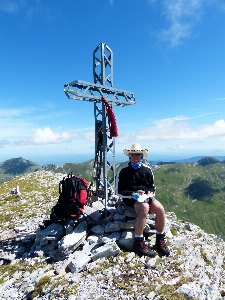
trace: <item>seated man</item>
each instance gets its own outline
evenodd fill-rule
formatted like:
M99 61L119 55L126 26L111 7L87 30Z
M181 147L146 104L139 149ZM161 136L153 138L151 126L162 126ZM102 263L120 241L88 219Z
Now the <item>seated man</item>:
M162 204L154 198L155 194L154 177L152 170L148 164L143 163L143 159L148 155L148 150L142 150L139 144L133 144L130 150L124 150L125 155L129 156L129 161L127 165L120 167L117 175L116 186L118 195L122 197L125 205L127 209L136 213L135 226L134 252L141 255L152 256L156 255L153 249L156 249L160 256L169 256L170 252L167 246L164 230L165 224L165 213ZM147 246L144 241L143 232L146 222L146 218L149 212L155 214L156 242L154 247Z

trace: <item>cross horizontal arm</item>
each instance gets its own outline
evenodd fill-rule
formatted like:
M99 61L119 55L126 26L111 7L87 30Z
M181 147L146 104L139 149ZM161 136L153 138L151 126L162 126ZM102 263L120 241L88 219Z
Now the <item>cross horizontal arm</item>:
M113 103L114 105L121 106L131 105L136 103L135 101L134 94L131 92L124 90L118 89L111 87L105 86L84 81L80 80L76 80L72 82L64 85L64 91L66 95L69 99L86 101L100 103L101 101L102 96L106 98L108 103Z

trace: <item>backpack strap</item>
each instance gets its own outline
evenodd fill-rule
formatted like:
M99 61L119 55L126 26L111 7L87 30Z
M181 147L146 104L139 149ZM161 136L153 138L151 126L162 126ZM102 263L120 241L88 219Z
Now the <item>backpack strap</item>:
M71 176L72 183L73 193L76 193L77 201L78 199L78 205L80 201L79 195L80 187L78 190L78 185L79 183L80 186L80 182L78 183L78 182L77 177L73 176L72 178ZM75 187L75 182L74 182L76 179L76 185Z
M63 178L59 183L59 193L61 196L63 188L65 185L65 177L63 177Z

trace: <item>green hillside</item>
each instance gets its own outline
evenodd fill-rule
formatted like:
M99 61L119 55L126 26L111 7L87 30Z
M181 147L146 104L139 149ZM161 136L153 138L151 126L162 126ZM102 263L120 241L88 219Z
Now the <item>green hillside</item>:
M192 164L177 164L160 166L154 170L156 190L156 197L164 206L166 211L173 211L177 216L180 219L194 223L199 226L207 232L216 234L225 239L225 225L224 221L225 217L225 163L214 163L203 166Z
M24 159L21 157L17 158L15 158L9 159L1 163L0 164L0 183L2 183L11 179L17 175L24 174L29 172L33 172L38 166L37 164L31 161Z
M94 162L93 160L89 160L89 161L82 163L65 163L63 166L59 167L53 171L56 173L68 174L72 172L73 175L80 176L84 177L87 181L91 182L93 173L93 166Z

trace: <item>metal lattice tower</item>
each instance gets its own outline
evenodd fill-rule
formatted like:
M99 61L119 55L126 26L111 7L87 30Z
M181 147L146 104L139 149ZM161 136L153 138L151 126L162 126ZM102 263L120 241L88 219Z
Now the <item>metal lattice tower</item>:
M104 104L101 100L103 96L110 105L113 110L115 106L125 106L135 104L135 99L133 93L131 92L119 89L113 88L113 51L104 43L100 43L93 52L93 69L94 83L92 83L80 80L76 80L70 83L64 84L64 92L69 99L93 102L94 104L95 130L95 151L94 170L95 174L94 177L96 192L96 196L105 198L105 203L107 203L109 195L115 190L115 138L109 139L108 134L106 109ZM112 155L112 163L108 162L107 155L110 151ZM108 179L109 170L111 170L113 175L110 181Z

